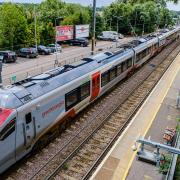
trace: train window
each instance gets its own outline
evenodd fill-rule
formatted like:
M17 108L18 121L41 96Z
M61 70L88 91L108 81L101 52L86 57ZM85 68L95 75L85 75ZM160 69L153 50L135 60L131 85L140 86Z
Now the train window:
M146 55L147 49L146 49L142 51L142 58L140 59L143 59Z
M121 67L122 65L122 72L126 71L127 69L127 63L126 62L122 62Z
M11 120L4 128L0 133L0 141L2 141L15 131L15 124L16 118L15 118Z
M127 66L128 68L132 66L132 58L131 58L127 60Z
M104 72L101 76L101 87L105 86L109 81L109 72Z
M141 57L141 53L138 53L136 56L136 62L140 61Z
M151 47L149 47L146 52L146 56L147 55L151 53Z
M155 46L156 50L158 47L158 43L156 43Z
M80 92L81 100L83 100L89 96L90 94L90 82L91 81L87 82L84 84L80 86Z
M117 76L121 74L122 70L121 72L121 64L119 65L117 65Z
M29 124L32 120L32 118L31 113L29 113L25 115L26 124Z
M117 72L116 74L117 70L115 66L114 68L110 70L110 81L116 78L116 76Z
M66 110L68 110L78 103L79 99L78 98L78 88L75 89L71 91L65 95L66 106Z

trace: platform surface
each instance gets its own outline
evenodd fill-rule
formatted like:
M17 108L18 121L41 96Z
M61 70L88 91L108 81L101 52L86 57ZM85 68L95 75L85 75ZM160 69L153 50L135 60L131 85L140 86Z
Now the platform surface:
M139 161L136 160L136 152L132 151L132 146L137 138L141 135L147 137L151 136L151 139L155 141L163 142L163 134L166 127L175 127L177 123L176 119L180 114L180 110L176 109L176 100L180 86L180 54L179 54L149 96L142 106L136 114L126 129L104 159L90 179L97 180L121 180L128 179L126 180L155 179L162 179L162 175L158 174L158 169L150 164Z

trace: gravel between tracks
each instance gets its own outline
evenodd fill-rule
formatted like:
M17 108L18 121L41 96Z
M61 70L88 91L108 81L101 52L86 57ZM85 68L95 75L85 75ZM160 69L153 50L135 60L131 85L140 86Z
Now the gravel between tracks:
M113 138L119 128L121 128L132 112L134 107L137 107L139 103L148 93L150 89L145 89L146 86L152 89L152 83L150 82L156 83L161 76L163 71L167 68L173 59L171 54L168 59L167 57L175 47L178 45L178 41L168 47L162 52L154 58L141 69L130 78L126 81L121 84L110 93L98 100L87 108L84 112L80 113L76 118L75 123L70 127L59 137L58 137L46 147L37 154L30 157L24 162L17 165L19 167L15 167L7 172L4 177L10 179L45 179L49 174L53 173L55 169L62 163L64 165L62 167L67 170L61 170L61 174L55 177L58 179L66 179L73 177L77 179L81 179L86 173L93 163L99 156L103 150ZM71 159L71 161L64 163L63 162L81 142L91 135L94 129L99 126L104 127L98 131L93 135L93 139L87 141L91 144L87 144L83 149L79 150L80 154ZM108 117L115 108L121 104L123 104L118 111L108 120L107 124L102 125L103 120ZM148 77L154 78L143 86L142 82ZM153 70L165 59L168 61L164 61L164 68L163 65L158 67L157 71ZM135 92L131 98L129 96L137 87L141 88ZM174 51L179 52L179 47ZM138 102L136 98L140 98ZM146 94L143 96L144 92Z

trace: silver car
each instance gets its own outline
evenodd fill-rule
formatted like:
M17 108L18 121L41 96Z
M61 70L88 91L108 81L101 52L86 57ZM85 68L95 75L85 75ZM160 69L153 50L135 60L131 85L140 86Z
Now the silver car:
M51 51L52 53L56 52L56 44L50 44L46 47L52 50ZM62 52L62 48L58 43L57 46L57 52Z

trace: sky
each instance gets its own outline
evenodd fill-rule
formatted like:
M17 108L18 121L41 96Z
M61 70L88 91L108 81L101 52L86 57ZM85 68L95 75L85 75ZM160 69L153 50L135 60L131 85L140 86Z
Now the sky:
M5 2L10 1L14 2L27 3L39 3L43 0L0 0L0 2ZM84 5L88 5L93 3L93 0L63 0L66 2L80 3L80 4ZM102 6L106 6L113 2L114 1L116 0L97 0L97 5L98 7ZM179 3L176 5L175 5L172 3L167 3L167 7L171 10L173 10L180 11L180 3Z

